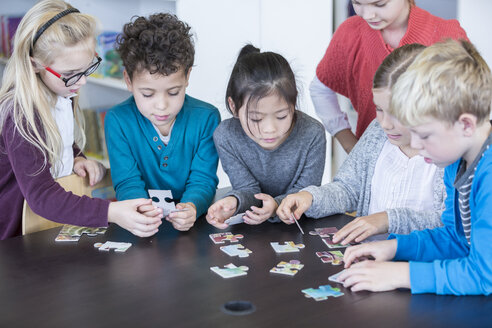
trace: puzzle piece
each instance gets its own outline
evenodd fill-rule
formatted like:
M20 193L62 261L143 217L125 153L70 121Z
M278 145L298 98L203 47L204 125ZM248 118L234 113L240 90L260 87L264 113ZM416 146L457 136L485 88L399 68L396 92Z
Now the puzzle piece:
M340 290L339 288L335 288L329 285L322 285L317 289L311 288L302 290L302 291L305 295L305 297L309 298L313 298L317 301L327 300L326 299L331 296L334 297L338 297L344 295Z
M292 260L288 262L282 261L277 264L277 266L271 269L270 272L275 273L288 275L293 276L305 266L299 262L301 261L296 260Z
M252 254L252 251L246 248L241 244L233 244L235 245L221 246L220 248L221 250L230 256L248 257L251 252Z
M231 263L226 265L225 264L224 268L220 268L216 266L210 268L212 271L224 278L228 278L240 276L247 275L247 271L250 269L246 266L242 266L238 267Z
M337 232L338 232L338 228L334 227L326 227L322 228L315 228L315 230L314 231L310 231L309 234L315 236L313 235L317 235L323 238L324 237L329 237Z
M173 200L172 192L169 190L155 190L149 189L148 192L151 199L152 197L152 203L154 206L162 208L164 217L168 216L171 212L177 212L188 211L188 208L182 209L177 209Z
M65 224L62 228L59 233L55 239L55 241L61 241L65 242L68 241L78 241L83 234L93 237L99 234L104 234L108 228L102 227L84 227L72 225Z
M326 245L330 248L344 248L348 247L355 244L352 243L348 243L350 244L343 245L339 243L334 243L331 238L332 237L323 237L322 240L325 244Z
M299 252L299 248L300 250L306 246L303 244L295 244L291 241L288 241L283 244L285 245L281 245L277 242L272 242L270 243L275 252L278 253Z
M343 261L343 253L340 251L325 251L321 252L316 252L316 255L320 258L323 263L330 263L334 265L338 265L342 263Z
M338 281L338 279L339 275L343 273L344 271L345 273L345 269L335 274L328 277L328 280L333 282L340 283L342 283Z
M222 232L220 233L210 234L209 236L214 243L217 244L224 244L224 241L229 241L230 243L234 243L239 241L240 238L241 240L244 236L240 234L235 235L230 232Z
M101 251L110 251L110 249L114 249L115 252L126 252L132 245L131 243L119 242L106 241L105 243L96 243L95 242L94 247L99 249Z
M243 215L244 217L245 213L244 213L240 213L224 221L224 223L228 224L229 226L232 225L243 223L244 223Z

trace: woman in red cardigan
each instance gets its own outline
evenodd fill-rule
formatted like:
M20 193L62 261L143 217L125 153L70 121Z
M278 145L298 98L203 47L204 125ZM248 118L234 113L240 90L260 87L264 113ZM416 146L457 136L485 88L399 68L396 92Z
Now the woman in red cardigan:
M317 113L328 132L336 138L348 153L376 115L375 108L372 98L372 77L384 58L394 49L404 44L419 43L427 46L446 38L461 39L467 39L466 33L456 20L447 20L434 16L415 5L414 0L352 0L353 7L357 15L349 18L338 27L324 56L318 65L315 77L310 86L311 96ZM354 135L348 122L346 114L341 111L337 100L336 92L349 98L358 115L356 131Z

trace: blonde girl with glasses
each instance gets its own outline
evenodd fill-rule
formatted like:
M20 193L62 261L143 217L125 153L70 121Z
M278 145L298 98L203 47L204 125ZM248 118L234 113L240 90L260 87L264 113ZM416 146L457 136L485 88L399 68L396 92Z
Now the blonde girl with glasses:
M95 71L101 60L95 52L96 21L92 17L81 13L63 1L49 0L39 2L27 12L20 23L14 39L14 51L5 69L0 94L0 205L0 240L21 234L22 205L25 199L35 213L56 222L92 227L107 226L109 222L114 222L138 236L149 236L156 233L163 214L157 210L143 215L136 210L139 206L152 204L150 199L137 199L129 201L111 203L106 200L77 196L64 190L54 179L74 172L83 177L88 176L91 186L101 180L105 172L104 166L94 161L87 160L81 151L85 143L83 131L83 117L78 107L78 91L86 82L86 77Z

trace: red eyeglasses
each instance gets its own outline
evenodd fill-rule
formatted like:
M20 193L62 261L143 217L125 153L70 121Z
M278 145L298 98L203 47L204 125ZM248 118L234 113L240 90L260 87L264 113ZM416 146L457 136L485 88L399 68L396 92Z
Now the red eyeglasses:
M54 75L64 81L66 87L68 87L73 85L77 83L82 77L83 75L88 76L95 72L102 60L98 55L96 52L95 58L98 60L90 66L83 72L78 73L72 76L66 78L62 77L62 75L58 73L49 67L47 66L44 67L46 70Z

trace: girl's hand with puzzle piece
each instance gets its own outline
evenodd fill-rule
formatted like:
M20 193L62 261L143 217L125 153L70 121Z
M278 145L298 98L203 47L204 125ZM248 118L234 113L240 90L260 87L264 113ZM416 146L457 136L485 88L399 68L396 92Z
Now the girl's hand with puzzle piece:
M162 213L153 217L149 217L138 212L138 208L152 204L151 199L147 199L139 198L141 199L136 199L114 202L110 203L108 211L108 222L112 222L117 224L123 228L140 237L148 237L153 235L158 232L158 228L162 223Z
M221 199L210 206L207 213L206 218L208 223L220 229L224 229L228 227L228 226L224 221L230 218L236 211L238 202L235 196L228 196L222 199Z
M193 226L196 221L196 208L194 204L190 202L185 203L178 203L176 206L177 211L172 211L166 218L167 221L171 222L173 226L176 230L183 231L187 231Z
M106 168L100 163L96 161L87 159L83 157L79 156L74 158L74 164L73 169L74 173L75 173L81 177L85 177L88 173L89 178L89 182L91 186L95 185L97 183L102 180L106 173Z
M366 290L376 292L393 290L399 288L410 288L410 279L409 266L408 262L393 262L367 260L353 264L350 268L343 271L338 277L338 282L343 283L344 287L349 288L353 291L357 291Z
M155 206L151 203L152 204L147 204L139 206L137 210L142 214L143 214L149 217L154 217L159 215L163 216L163 212L162 208Z
M360 242L373 235L384 233L388 232L388 217L387 212L380 212L365 216L359 217L347 224L341 229L333 236L333 243L340 243L345 245L353 241Z
M294 216L297 221L307 209L309 209L312 204L313 198L312 194L306 191L302 191L297 193L286 196L281 203L277 210L277 214L282 221L287 224L293 224L292 216Z
M267 194L259 193L260 194L255 194L255 198L262 200L264 206L260 207L252 206L251 209L245 212L244 221L247 224L253 225L257 225L262 223L274 215L276 210L278 206L274 198Z

